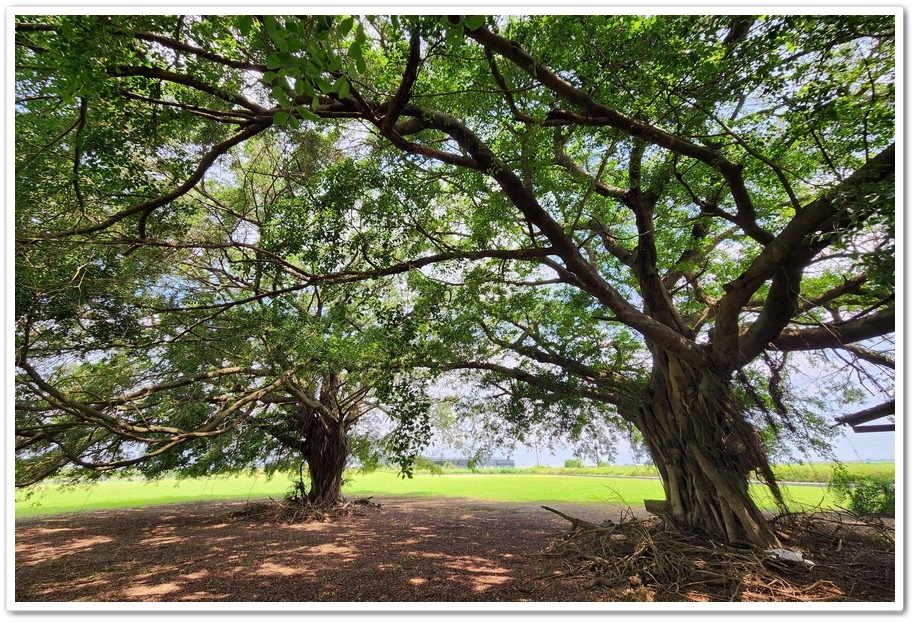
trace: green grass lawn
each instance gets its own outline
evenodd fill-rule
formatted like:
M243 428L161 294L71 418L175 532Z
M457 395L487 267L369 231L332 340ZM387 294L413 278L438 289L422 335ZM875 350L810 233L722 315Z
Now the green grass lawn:
M109 479L90 486L60 487L49 485L36 486L30 497L27 492L16 491L15 517L19 518L55 513L197 501L202 500L282 498L291 483L288 477L278 475L269 480L261 474L201 479L165 479L149 482L141 480Z
M573 503L603 503L641 508L645 499L661 499L663 495L660 481L652 479L528 473L481 473L415 474L412 479L400 478L392 471L379 471L371 474L352 474L343 492L347 497L390 496L435 497L446 496L524 503L568 502ZM62 488L50 486L37 487L29 498L21 491L16 492L15 517L22 518L55 513L205 500L282 498L291 485L290 476L276 475L271 479L255 474L236 476L178 480L168 479L152 482L110 479L91 487ZM834 503L825 488L805 486L787 486L784 493L796 508ZM752 493L763 508L774 508L773 503L764 487L752 484Z

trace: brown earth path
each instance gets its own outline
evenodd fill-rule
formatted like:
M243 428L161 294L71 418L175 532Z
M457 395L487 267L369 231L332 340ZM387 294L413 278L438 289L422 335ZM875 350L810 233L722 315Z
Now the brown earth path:
M491 502L458 498L373 498L380 506L352 505L333 521L287 522L243 513L255 507L271 509L270 504L246 505L245 501L203 502L66 514L19 520L15 527L15 604L29 610L44 603L80 602L137 604L143 602L281 604L296 610L317 610L320 602L373 603L397 602L445 605L458 602L575 603L612 610L621 607L605 602L664 601L801 601L894 602L895 590L894 546L865 536L835 532L840 525L830 522L813 532L803 523L785 542L818 560L812 569L798 564L762 565L756 557L723 553L722 546L705 546L642 529L643 522L619 522L634 517L633 510L601 504L550 504L562 513L597 524L609 519L620 524L612 530L586 530L574 539L563 540L572 523L534 503ZM625 573L620 584L606 583L608 569L623 569L622 560L646 565ZM665 566L679 577L661 590L647 588ZM736 564L714 574L711 564L723 556ZM623 541L624 526L635 526L636 542ZM575 559L549 554L557 549L574 550ZM677 570L687 561L686 576Z
M245 508L245 502L207 502L67 514L17 521L15 545L15 593L17 602L97 601L102 602L310 602L333 601L359 602L568 601L602 601L610 598L576 580L551 577L562 569L562 562L542 554L550 542L570 526L569 522L535 504L512 504L450 498L373 498L381 507L362 508L330 522L282 523L230 516ZM555 504L556 509L596 522L620 516L606 506Z

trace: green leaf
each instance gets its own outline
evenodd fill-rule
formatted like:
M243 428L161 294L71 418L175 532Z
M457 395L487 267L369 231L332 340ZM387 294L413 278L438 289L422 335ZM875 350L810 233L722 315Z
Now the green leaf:
M475 16L464 16L463 23L465 27L471 30L475 30L480 27L484 25L485 21L485 16L479 15Z
M278 85L272 89L271 94L277 101L281 107L288 107L291 103L290 99L285 90L282 86Z
M346 98L350 90L350 86L348 81L345 75L341 75L335 82L333 86L333 91L337 92L340 98Z
M303 65L306 75L313 78L319 76L323 73L323 69L310 60L307 60Z
M315 25L315 30L312 31L313 36L320 41L324 41L331 33L331 21L333 18L329 15L320 15L316 18Z
M271 37L275 33L282 29L282 27L277 19L275 15L264 15L263 20L268 33Z
M316 114L310 110L306 107L301 105L296 107L296 110L300 116L304 119L315 121L319 121L321 118Z
M317 76L315 79L316 86L324 93L330 93L335 91L331 83L321 76Z
M461 25L452 25L450 22L446 32L446 39L448 44L452 46L456 46L460 44L463 38L463 29Z
M268 69L278 69L283 67L284 63L279 54L272 54L268 56L266 63Z
M354 60L358 60L363 58L363 54L362 45L354 40L350 45L347 51L347 56Z
M314 88L312 86L308 81L301 78L297 78L295 82L295 91L297 95L301 95L314 96L315 94Z
M278 125L285 126L289 123L290 116L289 112L285 111L278 111L274 117L274 122Z
M275 16L267 15L264 17L264 21L269 37L279 51L286 52L288 47L287 42L287 34L285 29L280 23Z
M246 37L250 34L253 26L254 20L253 16L249 15L243 15L238 17L238 24L239 30L242 35Z
M340 22L337 26L336 32L338 36L342 37L348 34L352 28L354 24L354 19L351 17L347 17Z

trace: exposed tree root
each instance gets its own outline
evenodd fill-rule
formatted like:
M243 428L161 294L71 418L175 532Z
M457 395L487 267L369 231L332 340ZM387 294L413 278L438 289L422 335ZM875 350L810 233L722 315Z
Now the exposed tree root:
M230 518L235 520L250 519L264 520L282 523L301 523L331 521L338 517L355 515L359 509L372 508L380 508L381 504L371 502L371 497L349 501L344 500L332 505L318 505L304 502L277 501L270 497L270 502L247 504L244 509L231 513Z
M701 536L671 531L658 517L622 519L619 523L599 526L567 517L574 526L552 545L545 555L559 557L566 571L553 577L581 577L587 586L614 592L614 599L625 601L755 601L778 602L839 601L894 601L894 529L880 521L863 519L844 512L832 513L819 512L782 515L771 520L771 526L778 532L786 547L815 562L813 566L780 558L761 549L733 547Z

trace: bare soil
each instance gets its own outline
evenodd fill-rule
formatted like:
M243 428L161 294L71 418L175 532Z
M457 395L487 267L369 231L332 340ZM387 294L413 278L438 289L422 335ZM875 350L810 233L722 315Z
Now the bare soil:
M551 505L559 511L594 524L591 529L577 528L569 521L534 504L492 503L451 498L423 499L374 499L379 505L352 505L341 515L324 521L282 521L257 512L244 502L210 502L65 514L18 521L15 530L15 599L19 602L604 602L637 601L835 601L878 602L894 600L894 547L892 539L837 530L834 523L780 525L787 547L797 547L816 562L814 566L761 559L760 553L735 551L701 540L670 536L656 521L605 505Z

